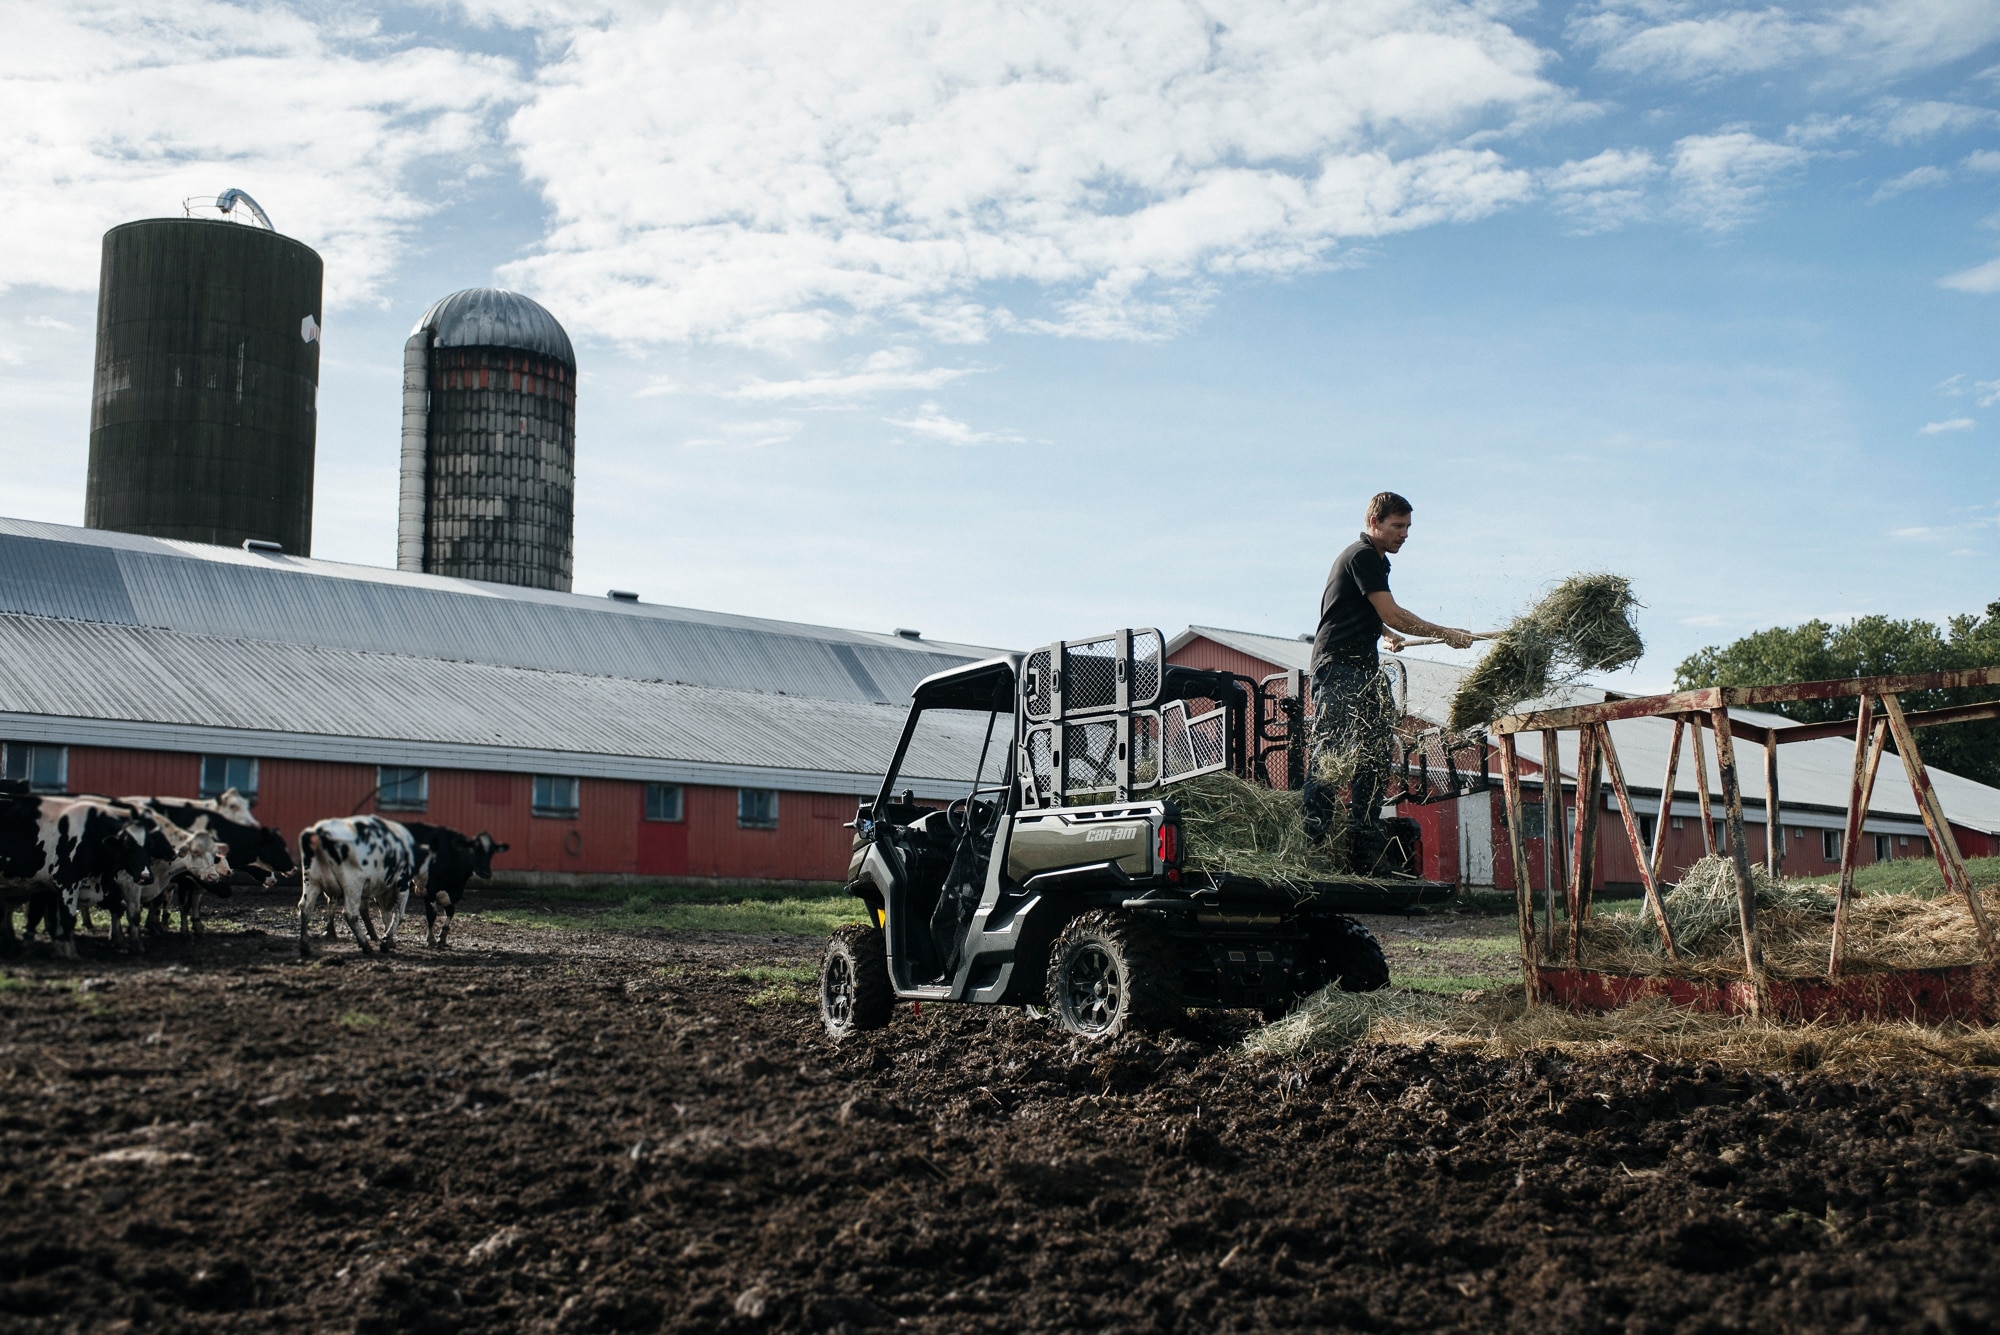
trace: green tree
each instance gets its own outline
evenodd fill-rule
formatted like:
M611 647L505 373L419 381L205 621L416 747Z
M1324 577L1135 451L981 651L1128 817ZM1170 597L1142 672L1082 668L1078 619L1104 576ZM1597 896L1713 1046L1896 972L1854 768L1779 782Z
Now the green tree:
M1819 620L1756 632L1724 646L1708 646L1683 661L1675 672L1680 690L1719 685L1750 686L1847 677L1930 672L1962 667L2000 665L2000 599L1986 607L1984 615L1954 616L1944 628L1927 621L1868 616L1838 625ZM1919 743L1927 762L1948 771L2000 787L2000 722L1984 721L1925 730ZM1859 702L1851 698L1770 705L1772 711L1802 722L1820 722L1855 717ZM2000 698L2000 689L1913 692L1900 697L1905 709L1919 710Z

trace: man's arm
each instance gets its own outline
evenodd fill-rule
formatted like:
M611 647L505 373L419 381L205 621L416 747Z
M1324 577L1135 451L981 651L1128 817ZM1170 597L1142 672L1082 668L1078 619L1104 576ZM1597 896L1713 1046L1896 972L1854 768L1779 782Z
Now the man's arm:
M1475 641L1467 630L1439 625L1417 616L1399 605L1388 590L1368 594L1369 599L1388 628L1411 635L1438 638L1453 648L1462 649L1470 647Z

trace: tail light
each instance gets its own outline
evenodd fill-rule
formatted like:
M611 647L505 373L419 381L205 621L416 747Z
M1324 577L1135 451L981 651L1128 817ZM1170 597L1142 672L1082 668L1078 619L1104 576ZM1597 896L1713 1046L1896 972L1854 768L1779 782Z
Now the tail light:
M1158 828L1156 839L1156 850L1160 861L1164 866L1171 867L1180 862L1180 830L1178 825L1170 822L1161 824Z

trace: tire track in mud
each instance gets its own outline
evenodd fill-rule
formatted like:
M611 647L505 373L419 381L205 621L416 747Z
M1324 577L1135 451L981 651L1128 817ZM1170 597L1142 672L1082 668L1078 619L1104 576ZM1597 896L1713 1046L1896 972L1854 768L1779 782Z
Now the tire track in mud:
M271 935L223 933L131 963L102 956L68 968L16 961L0 1001L0 1328L16 1329L578 1330L1435 1330L1989 1329L1999 1323L1990 1275L2000 1238L2000 1084L1978 1073L1840 1079L1541 1054L1505 1061L1378 1045L1287 1064L1234 1056L1242 1017L1224 1016L1098 1049L1072 1044L1013 1010L933 1007L835 1047L804 1005L746 1005L759 986L731 971L811 962L797 941L530 932L467 920L459 949L362 962L342 943L301 967L274 911Z

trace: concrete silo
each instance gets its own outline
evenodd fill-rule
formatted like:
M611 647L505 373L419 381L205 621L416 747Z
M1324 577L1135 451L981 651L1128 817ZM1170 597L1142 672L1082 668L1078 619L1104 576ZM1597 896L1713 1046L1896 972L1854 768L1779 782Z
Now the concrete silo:
M198 218L151 218L114 227L103 238L85 520L89 527L234 546L248 539L279 543L287 553L310 554L323 262L313 249L273 231L255 203L233 190L216 202L225 210L243 203L265 226Z
M572 579L576 362L568 335L546 309L524 296L495 289L471 289L445 298L427 310L406 344L398 555L400 569L569 592Z

